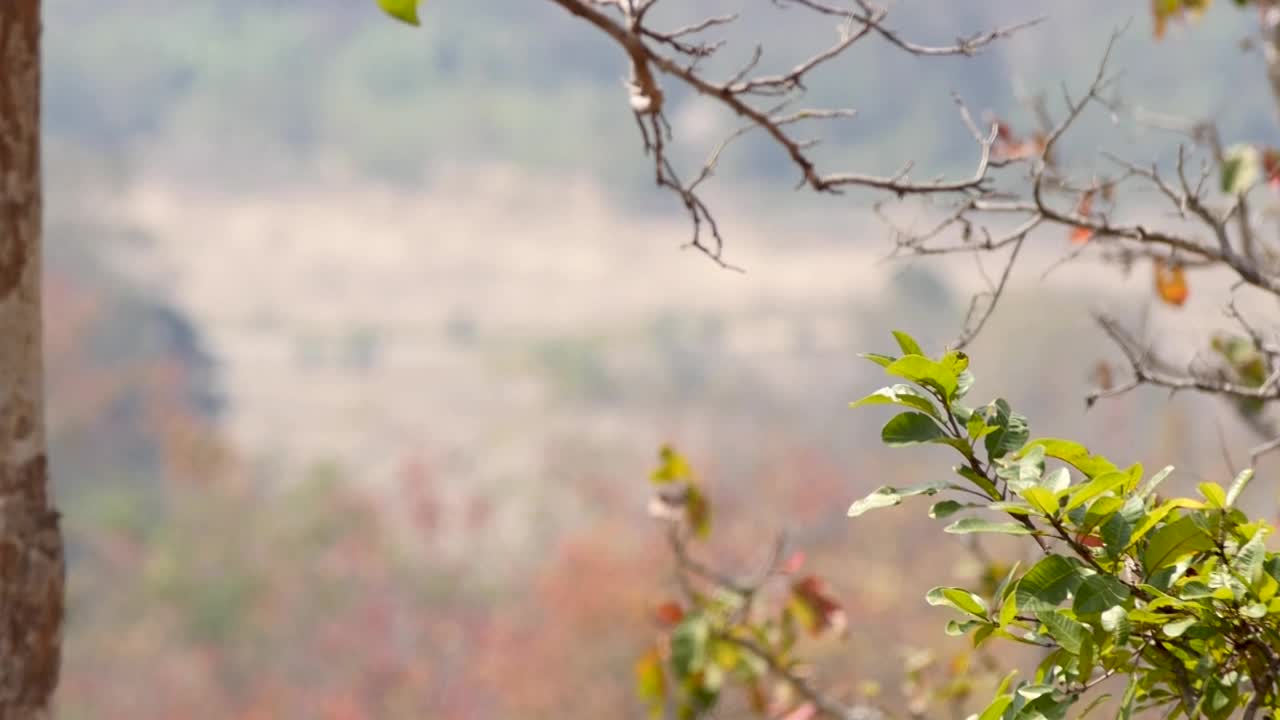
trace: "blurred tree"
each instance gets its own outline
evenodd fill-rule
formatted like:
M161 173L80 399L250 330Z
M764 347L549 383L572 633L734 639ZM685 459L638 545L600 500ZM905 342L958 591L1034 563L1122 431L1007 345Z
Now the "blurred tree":
M51 504L44 433L44 403L42 363L40 125L40 0L13 0L0 4L0 219L0 373L0 659L0 717L22 720L47 717L59 670L65 570L58 516Z

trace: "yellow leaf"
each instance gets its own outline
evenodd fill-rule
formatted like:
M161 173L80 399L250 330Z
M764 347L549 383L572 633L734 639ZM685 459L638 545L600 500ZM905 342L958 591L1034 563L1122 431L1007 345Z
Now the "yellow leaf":
M420 22L418 15L418 10L421 0L378 0L379 5L385 13L394 18L409 25L418 26Z
M686 459L667 444L660 449L659 457L660 461L659 467L651 474L651 481L656 484L664 484L679 481L686 481L692 479L692 471Z

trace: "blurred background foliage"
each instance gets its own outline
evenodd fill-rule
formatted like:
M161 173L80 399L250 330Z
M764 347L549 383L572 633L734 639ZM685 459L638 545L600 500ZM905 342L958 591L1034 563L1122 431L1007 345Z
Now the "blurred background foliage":
M631 693L631 661L653 636L652 609L673 591L661 537L644 513L645 476L658 441L677 440L702 467L719 514L714 553L730 567L749 567L764 550L762 530L786 528L847 606L851 635L819 648L824 673L851 688L876 680L891 698L910 694L888 652L918 665L922 647L953 656L965 646L940 638L945 614L915 600L942 577L978 572L969 556L949 550L924 515L845 520L848 501L883 483L924 479L926 464L879 450L874 418L853 417L844 406L876 382L854 359L902 325L940 347L958 329L970 288L953 266L920 263L867 266L882 285L819 295L735 295L722 304L698 304L701 285L724 282L710 263L694 264L694 281L667 278L667 265L690 264L678 222L654 238L656 265L630 266L621 237L589 237L620 256L602 275L639 277L663 302L640 304L604 283L569 304L595 306L600 319L580 326L550 321L558 311L517 297L550 319L545 325L497 316L440 285L414 300L439 323L391 334L378 311L355 325L291 320L289 297L253 317L256 329L290 347L309 386L279 388L279 413L263 416L249 449L227 427L247 407L239 389L269 351L233 345L222 310L139 278L134 261L194 240L226 205L186 204L163 236L138 213L129 192L158 184L203 198L272 204L303 215L333 200L315 187L333 175L413 201L485 188L457 187L456 167L508 166L548 192L582 182L606 198L609 228L634 229L636 214L675 211L652 187L620 86L623 70L613 48L545 2L432 2L421 33L382 21L371 2L256 0L46 0L47 271L50 421L53 469L72 544L67 662L58 705L61 718L480 718L643 717ZM1217 118L1229 138L1276 142L1260 61L1238 48L1252 18L1223 8L1190 34L1150 43L1144 2L901 2L893 17L924 40L940 40L1047 12L1049 23L976 59L922 62L869 42L812 85L814 101L859 108L858 119L828 129L825 162L884 173L914 156L922 173L967 171L973 150L948 94L1029 127L1018 97L1090 75L1110 30L1136 16L1118 57L1126 98L1156 110ZM1013 289L973 353L988 382L1054 435L1075 437L1118 459L1181 465L1184 482L1225 475L1217 445L1188 442L1226 423L1231 449L1251 443L1226 412L1193 397L1137 394L1082 412L1101 348L1084 311L1100 294L1079 284L1027 282ZM831 268L850 244L875 255L884 231L846 208L813 231L810 201L791 196L792 168L764 144L744 143L724 166L719 193L767 199L741 220L793 221L819 240L768 239ZM383 446L286 453L287 439L314 426L342 440L360 432L365 405L300 406L340 382L359 399L386 385L408 412L431 416L438 430L386 432ZM739 34L769 38L765 64L793 64L832 29L794 15L749 11ZM1122 146L1133 158L1170 152L1167 140L1097 117L1070 139L1075 148ZM516 232L467 265L458 281L499 294L519 262L505 253ZM700 160L729 122L678 96L680 122L699 127L680 157ZM580 269L569 260L531 285L552 295ZM237 298L262 283L248 266L218 297ZM292 308L326 318L348 296L326 288L327 302ZM569 204L533 209L546 225L568 224ZM784 272L763 263L744 282L769 283ZM675 13L737 9L742 3L714 0ZM352 254L374 253L374 239L343 237ZM434 231L469 241L468 218ZM303 256L317 239L302 234L288 250ZM175 283L197 283L202 267L194 262ZM345 265L318 284L342 288ZM1105 296L1134 297L1121 278Z

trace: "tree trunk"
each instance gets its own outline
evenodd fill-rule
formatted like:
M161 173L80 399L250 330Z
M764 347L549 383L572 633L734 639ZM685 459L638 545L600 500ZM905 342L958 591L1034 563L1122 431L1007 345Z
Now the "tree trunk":
M40 56L40 0L0 0L0 720L48 719L59 670L65 570L58 514L51 507L44 434L41 295Z

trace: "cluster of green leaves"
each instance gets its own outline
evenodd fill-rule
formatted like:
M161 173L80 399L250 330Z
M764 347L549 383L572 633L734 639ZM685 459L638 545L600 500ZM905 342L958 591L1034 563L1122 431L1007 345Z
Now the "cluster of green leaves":
M898 504L910 496L948 494L928 511L935 518L959 517L944 529L951 534L990 533L1032 537L1043 556L1025 571L1015 564L991 594L957 587L937 587L927 594L929 604L951 607L962 617L947 624L948 634L971 636L975 648L996 637L1043 648L1048 652L1031 678L1017 682L1009 675L979 719L1061 718L1094 687L1116 675L1128 679L1118 703L1121 718L1154 706L1191 717L1226 718L1236 711L1280 708L1280 556L1267 551L1263 541L1273 527L1247 517L1235 504L1253 472L1244 471L1226 488L1212 481L1199 484L1200 498L1162 499L1155 491L1174 469L1168 466L1146 479L1140 463L1123 469L1071 440L1030 438L1027 420L999 399L977 408L963 402L973 382L965 355L953 351L931 359L909 335L895 333L903 356L865 355L892 376L910 382L883 388L852 405L892 404L906 409L886 423L881 437L890 447L936 444L952 447L963 459L953 470L960 480L907 488L883 487L852 505L850 516ZM1109 697L1100 693L1088 704L1091 709Z
M759 578L741 581L724 576L691 558L688 543L707 538L711 528L710 504L686 459L671 447L663 447L651 480L656 489L652 513L668 521L683 599L661 603L654 613L662 631L653 645L635 665L636 690L654 717L665 717L670 708L678 718L699 718L715 709L727 685L738 685L752 710L773 717L807 708L808 701L786 677L801 665L796 648L803 635L817 637L842 633L847 624L845 613L819 576L801 574L803 555L795 554L785 560L777 558Z

